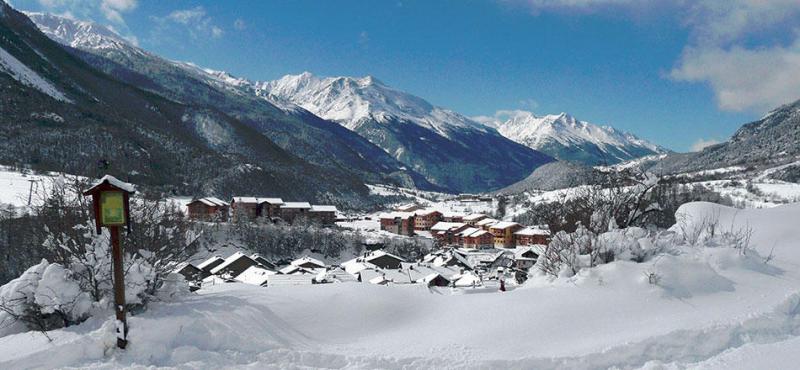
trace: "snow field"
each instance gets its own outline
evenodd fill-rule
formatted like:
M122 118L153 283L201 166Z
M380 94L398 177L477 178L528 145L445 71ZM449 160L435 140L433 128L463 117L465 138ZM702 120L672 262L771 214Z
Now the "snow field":
M678 210L687 227L714 217L722 230L753 227L752 249L744 256L736 249L725 246L676 246L673 251L648 263L618 261L580 272L572 278L552 281L537 275L524 286L505 293L463 294L468 290L430 289L423 286L379 286L355 283L263 288L235 283L212 286L172 302L154 303L148 311L130 318L130 348L124 352L113 349L113 319L96 318L74 327L53 331L51 344L40 333L22 333L0 338L0 368L43 367L109 368L158 366L168 368L626 368L722 368L745 357L742 368L760 368L759 358L772 369L793 368L793 353L800 352L800 256L798 220L800 203L765 209L739 210L708 203L689 203ZM655 272L660 278L657 284L650 284L647 275ZM769 263L763 262L770 253L773 257Z

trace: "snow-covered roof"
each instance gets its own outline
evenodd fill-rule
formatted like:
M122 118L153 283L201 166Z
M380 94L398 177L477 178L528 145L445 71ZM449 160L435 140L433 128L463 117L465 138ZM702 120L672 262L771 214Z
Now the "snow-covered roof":
M203 203L203 204L211 207L218 206L226 206L230 205L226 202L214 197L204 197L206 198L201 198L194 200L189 203L190 204L197 202Z
M221 256L217 255L216 255L209 258L197 266L198 268L203 269L208 266L215 262L220 260L224 262L224 260Z
M377 276L369 280L369 284L370 283L378 285L382 285L385 284L389 282L383 275L379 275L381 276Z
M223 263L215 267L210 271L212 274L216 274L220 272L224 269L229 266L236 261L241 258L245 258L249 259L249 257L243 253L238 251L233 254L225 259Z
M484 226L493 224L498 222L500 221L492 218L485 218L487 219L483 219L477 222L476 225L480 226Z
M255 197L233 197L233 203L252 203L256 204L259 203L259 198Z
M521 247L518 246L514 251L515 260L516 259L525 258L521 256L529 251L531 251L537 255L539 256L543 254L546 248L546 246L542 245L535 245L531 246Z
M312 205L310 211L311 212L334 212L334 213L338 211L336 207L337 206L327 205Z
M310 209L312 206L307 202L286 202L279 207L282 209Z
M280 198L256 198L258 199L258 203L268 203L272 205L280 205L284 203L282 199Z
M406 219L414 217L415 214L412 212L390 212L386 213L381 213L379 216L380 219L393 219L395 218Z
M463 217L463 220L466 221L471 221L480 220L487 217L486 215L482 214L471 214Z
M485 234L489 234L489 232L485 230L478 228L468 228L457 234L463 237L477 237L481 236Z
M440 277L444 278L445 277L438 273L432 273L422 278L423 282L428 283L432 281L438 277Z
M456 222L439 222L437 223L431 227L431 231L436 231L440 232L442 231L446 231L463 227L465 225L464 223Z
M537 228L530 227L526 227L526 228L520 230L514 233L516 235L528 236L539 235L543 235L548 236L550 235L550 231Z
M297 259L291 262L290 265L297 266L298 266L302 265L306 263L310 263L316 265L320 267L326 267L325 263L317 259L313 258L309 256L304 256L302 257Z
M484 231L480 229L472 227L469 227L456 234L463 237L467 237L474 233L478 232L479 231Z
M461 218L465 217L465 214L457 212L443 212L443 217L452 218Z
M119 180L113 176L109 175L105 175L91 186L87 191L88 192L99 186L104 183L107 183L123 190L130 193L135 193L135 185Z
M398 256L389 253L382 250L378 250L373 252L368 256L365 259L366 262L369 262L375 259L380 257L387 256L394 258L400 261L405 261L404 259Z
M322 270L323 268L318 269L310 268L305 268L295 265L289 265L279 270L280 273L288 275L293 274L312 274L316 275L319 271L316 270Z
M434 209L425 209L423 210L418 210L413 213L418 216L427 216L436 213L442 213Z
M254 285L262 285L267 282L268 276L276 274L276 272L268 270L259 266L251 266L240 274L235 277L234 279L241 282Z
M522 226L515 222L503 221L501 221L490 225L491 230L492 229L505 229L516 226Z

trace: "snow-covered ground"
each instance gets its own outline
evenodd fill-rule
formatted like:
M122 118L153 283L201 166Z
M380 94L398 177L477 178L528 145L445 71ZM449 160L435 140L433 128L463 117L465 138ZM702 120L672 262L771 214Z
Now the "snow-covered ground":
M61 175L53 172L47 173L34 174L30 171L23 173L5 166L0 166L0 205L5 204L9 204L18 207L27 207L29 198L33 204L51 189L53 182L58 180Z
M800 349L800 233L800 203L764 209L739 210L706 203L692 203L681 207L682 221L690 223L718 216L720 228L753 227L753 250L744 257L736 249L724 247L685 247L647 263L620 261L581 271L577 276L553 282L534 277L524 286L505 293L466 294L446 288L434 291L422 286L380 286L354 283L264 288L234 283L211 287L170 302L153 303L149 310L130 319L130 343L126 352L113 349L113 329L110 321L95 319L77 326L49 333L52 343L40 333L23 333L0 338L0 368L105 368L162 366L169 368L608 368L796 368ZM659 284L649 284L646 274L654 272L660 276Z

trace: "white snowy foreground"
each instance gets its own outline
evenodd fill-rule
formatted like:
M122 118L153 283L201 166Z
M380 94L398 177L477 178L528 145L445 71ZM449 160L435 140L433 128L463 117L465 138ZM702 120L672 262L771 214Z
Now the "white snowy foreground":
M800 362L800 204L753 210L736 210L706 203L693 203L680 208L694 222L719 215L719 230L748 225L755 231L752 240L756 250L742 257L736 249L724 247L686 247L649 263L615 262L579 273L576 277L549 282L538 277L514 291L466 294L470 291L434 290L418 286L381 286L353 283L263 288L242 284L222 284L170 302L155 303L144 313L130 318L129 348L125 351L114 350L113 322L95 318L75 327L49 332L52 342L39 333L21 333L0 338L0 369L35 368L126 368L165 367L206 369L229 368L503 368L633 368L792 369ZM650 284L646 275L654 271L661 278L657 285ZM764 258L772 252L773 258L766 264Z

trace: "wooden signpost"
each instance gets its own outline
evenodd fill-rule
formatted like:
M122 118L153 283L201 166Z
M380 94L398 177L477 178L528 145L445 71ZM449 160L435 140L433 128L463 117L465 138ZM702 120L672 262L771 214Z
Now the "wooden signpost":
M120 237L120 228L124 226L130 231L130 215L129 196L135 192L134 187L107 174L83 194L92 197L96 229L98 235L102 232L101 227L107 227L110 233L112 246L114 298L116 318L117 346L121 349L125 349L127 342L127 336L128 332L125 307L125 292L123 258L123 254Z

